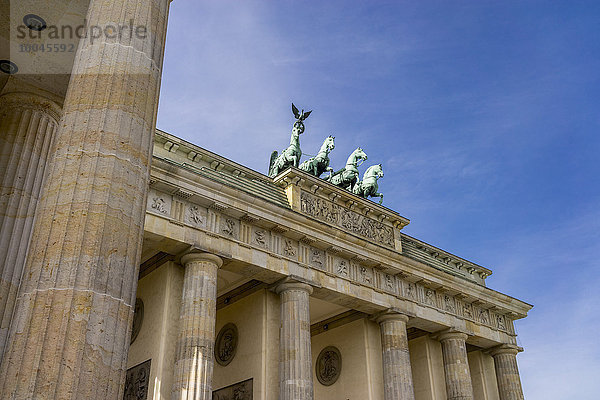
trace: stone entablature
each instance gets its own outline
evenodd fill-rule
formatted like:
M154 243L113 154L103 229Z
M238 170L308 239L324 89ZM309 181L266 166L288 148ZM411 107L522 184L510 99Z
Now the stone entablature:
M291 261L307 268L321 271L327 275L403 299L424 307L432 308L451 315L513 334L512 322L501 308L478 300L472 295L461 294L454 288L436 283L431 279L423 279L408 273L397 272L391 267L384 269L381 265L373 266L373 261L350 253L346 250L331 246L323 250L323 244L298 232L279 225L269 227L268 222L254 215L244 214L223 203L214 203L207 206L195 203L178 195L179 191L170 190L171 194L156 190L155 187L166 189L164 182L155 182L149 192L148 212L167 219L172 223L186 225L206 232L217 237L237 242L250 248L259 249L282 259ZM491 311L494 306L499 312Z
M297 174L296 178L278 188L290 201L291 207L275 206L277 202L270 200L269 195L257 198L239 188L216 179L202 169L211 167L199 164L197 168L185 168L179 160L175 161L155 156L152 168L147 210L147 231L163 237L194 245L192 237L204 233L213 247L209 250L232 257L232 244L252 251L252 259L263 260L258 263L268 277L280 274L296 265L302 271L311 271L310 276L330 277L341 294L365 295L361 288L372 290L367 298L379 298L377 304L414 304L415 315L426 316L432 315L437 324L452 324L444 321L464 321L458 324L487 338L493 331L502 332L509 338L514 337L513 320L526 316L529 305L484 287L482 279L474 269L473 277L480 278L479 282L435 265L425 259L418 259L411 252L409 239L418 244L435 260L436 255L428 253L437 249L402 234L400 230L408 221L394 212L369 201L363 200L370 209L365 211L358 202L343 208L345 212L351 211L378 224L378 228L393 229L394 247L376 243L367 237L327 223L302 211L301 194L324 201L335 202L341 209L347 202L317 187L305 187L311 180L296 179L302 172L287 170ZM230 162L220 170L213 170L215 174L228 174L241 168ZM443 256L452 257L449 262L466 261L440 251ZM165 224L149 217L153 215L169 222ZM195 153L205 158L200 148L194 148ZM189 232L182 237L171 232ZM475 266L486 272L491 271Z
M397 251L414 260L421 262L448 273L484 285L487 277L492 274L490 270L399 232L410 221L397 213L370 200L366 200L295 168L291 168L283 172L273 180L266 176L160 130L156 130L154 156L162 159L178 168L184 168L268 201L283 207L290 207L328 224L336 225L343 231L350 232L371 242ZM178 197L184 197L190 194L179 192ZM185 210L190 215L198 211Z

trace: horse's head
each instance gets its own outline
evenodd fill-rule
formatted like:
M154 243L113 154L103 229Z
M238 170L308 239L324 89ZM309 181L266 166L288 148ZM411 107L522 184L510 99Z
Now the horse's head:
M369 167L365 173L365 176L373 176L377 178L378 179L383 177L384 175L383 171L382 166L381 164L377 164L370 167Z
M383 178L383 166L382 168L381 164L377 164L370 167L368 168L371 169L372 167L372 172L375 177L377 177L377 179L382 178Z
M351 158L353 158L357 166L361 166L362 162L366 161L368 157L367 156L365 152L359 147L352 153Z
M335 148L335 144L334 141L335 137L334 137L330 135L330 136L326 138L324 144L327 151L331 151Z

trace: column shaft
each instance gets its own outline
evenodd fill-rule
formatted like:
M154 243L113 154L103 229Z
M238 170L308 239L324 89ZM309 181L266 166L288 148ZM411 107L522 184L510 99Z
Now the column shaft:
M494 359L500 400L524 400L524 396L521 383L516 357L517 353L522 349L516 346L504 345L495 349L490 352Z
M414 391L406 325L408 321L408 317L401 314L386 313L376 319L380 325L381 333L384 391L384 400L414 400Z
M466 343L467 335L459 332L449 332L441 334L438 338L441 341L445 374L447 395L447 400L473 400L473 393L472 384L468 362L466 348Z
M217 271L222 263L221 259L213 255L204 253L192 253L182 257L182 263L185 267L185 272L180 315L175 367L172 395L172 400L212 400L212 377L214 362L214 346L215 336Z
M283 283L277 287L276 291L280 296L281 302L280 351L279 379L280 386L280 400L313 400L312 362L309 305L309 299L312 289L309 285L298 283Z
M54 135L60 118L60 107L52 101L30 93L8 93L0 97L0 315L0 363L3 355L24 265L35 213Z
M62 121L56 135L51 164L42 192L15 312L0 373L0 398L11 399L51 398L60 399L122 399L142 240L145 207L169 0L91 0L86 18L88 25L101 27L103 32L114 32L115 24L134 27L135 35L84 37L79 44L64 104ZM145 36L135 27L145 27Z

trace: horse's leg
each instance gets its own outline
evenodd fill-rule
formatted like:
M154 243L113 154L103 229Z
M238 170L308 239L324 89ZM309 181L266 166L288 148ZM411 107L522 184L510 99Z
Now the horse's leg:
M349 189L352 193L353 192L356 185L358 184L357 179L355 176L350 182L349 185Z
M376 193L372 196L374 197L378 197L376 196L380 197L379 205L380 204L382 204L383 200L383 194L381 193Z

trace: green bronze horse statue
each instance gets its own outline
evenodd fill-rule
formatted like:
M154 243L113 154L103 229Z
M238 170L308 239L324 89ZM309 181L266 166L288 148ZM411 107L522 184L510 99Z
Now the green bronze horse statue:
M300 148L299 137L305 130L304 121L309 116L312 111L304 111L300 112L292 102L292 110L296 119L293 125L290 145L280 154L276 151L272 152L269 165L269 177L275 177L282 171L291 166L298 167L302 153Z
M331 151L335 148L334 137L330 135L330 136L326 138L317 155L307 160L300 164L299 169L307 172L319 178L324 172L328 171L333 172L333 168L329 167L330 160L328 156Z
M368 158L365 152L359 147L350 155L344 168L331 174L325 180L330 182L339 187L352 191L358 179L359 174L358 167Z
M373 197L380 197L379 205L383 203L383 194L378 192L378 185L377 181L384 176L384 175L381 163L370 167L366 170L363 176L363 180L358 182L353 189L353 193L359 196L364 198Z

